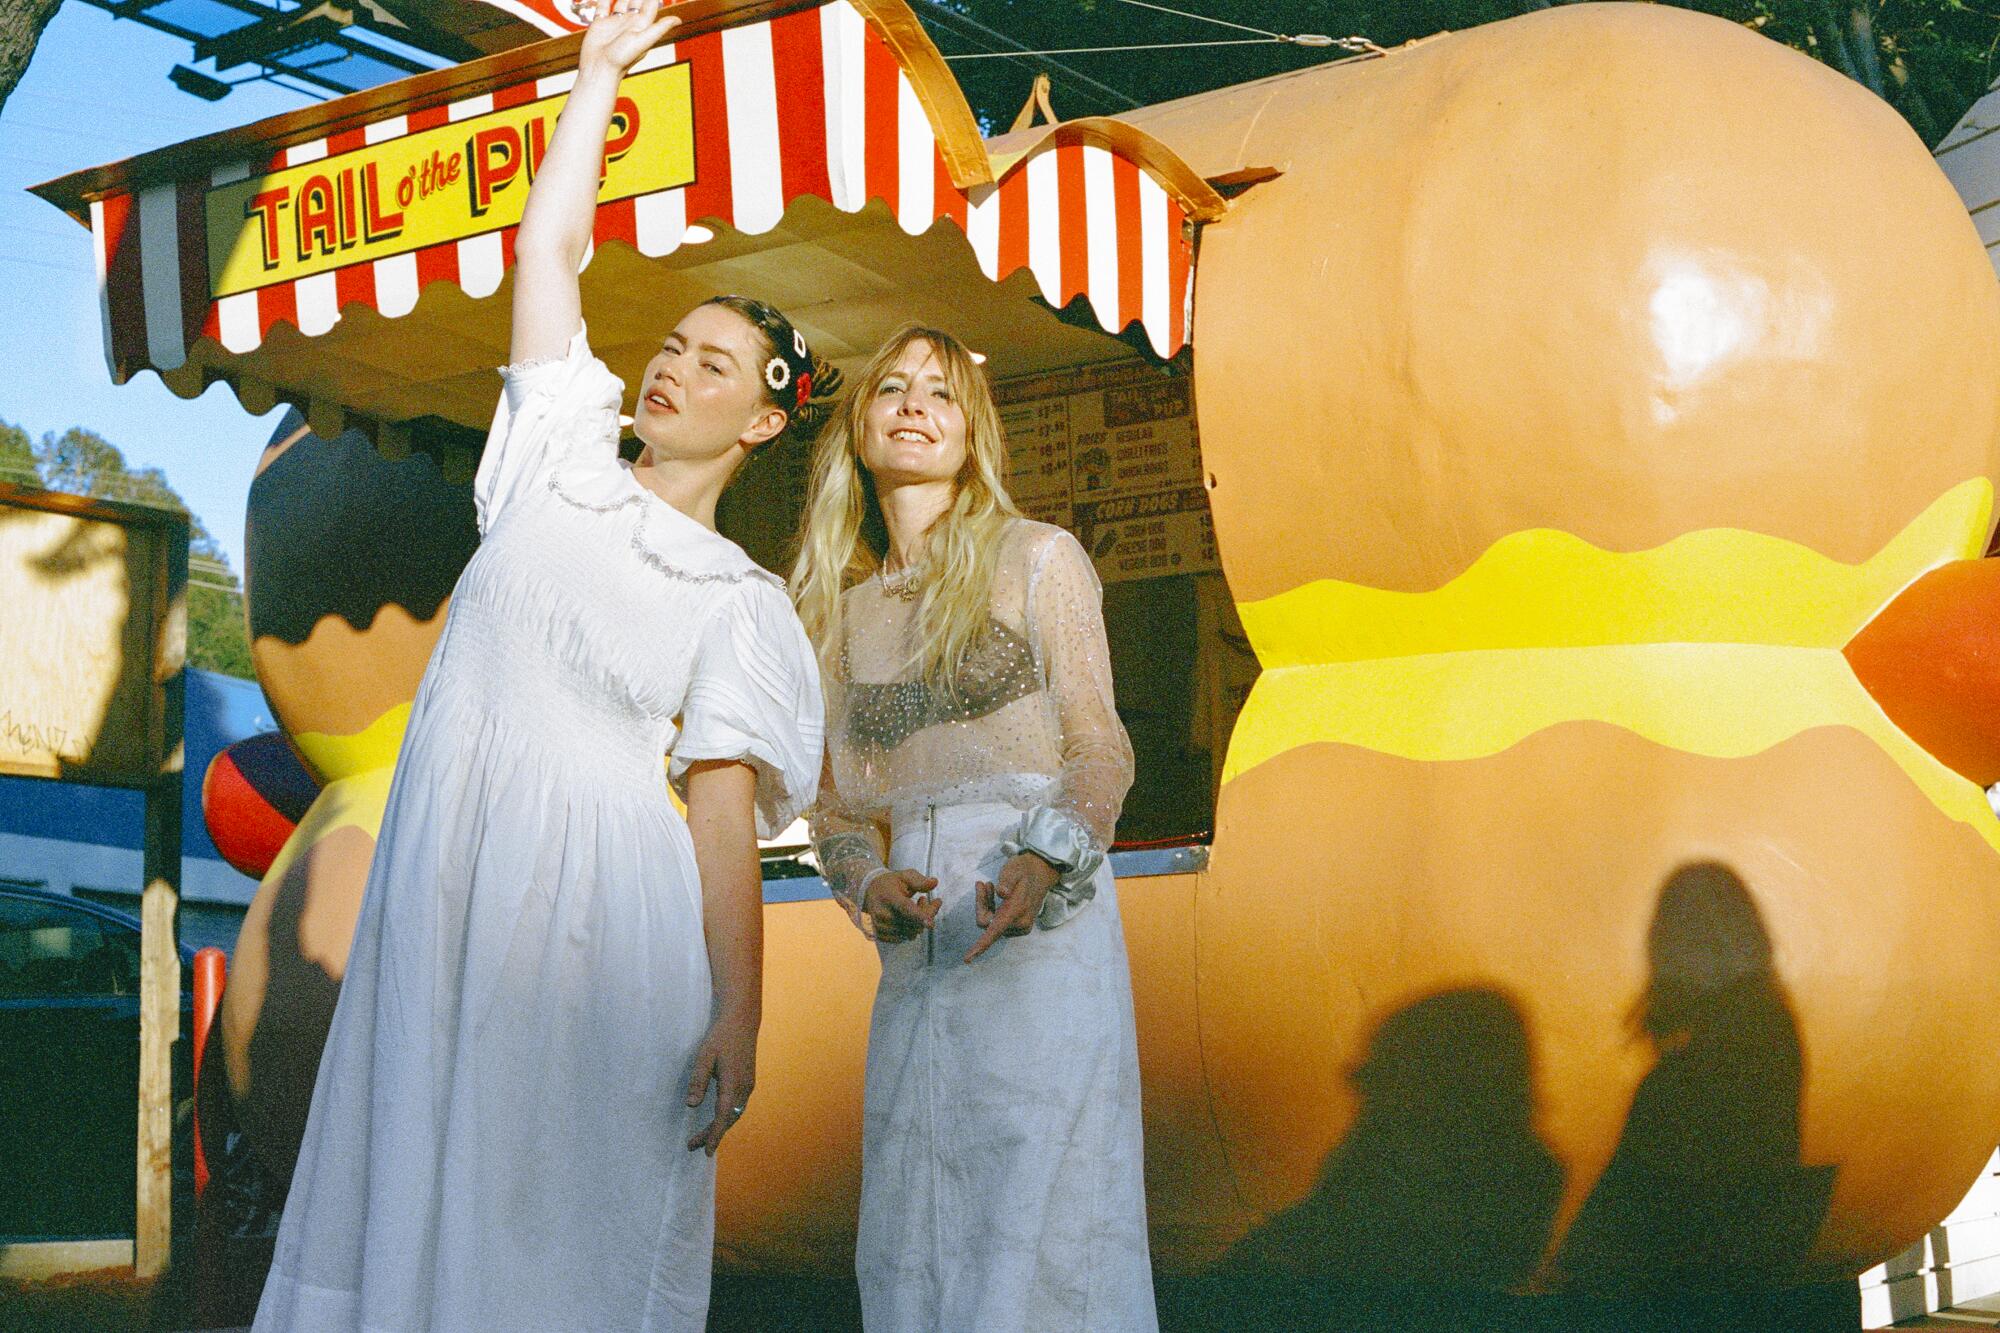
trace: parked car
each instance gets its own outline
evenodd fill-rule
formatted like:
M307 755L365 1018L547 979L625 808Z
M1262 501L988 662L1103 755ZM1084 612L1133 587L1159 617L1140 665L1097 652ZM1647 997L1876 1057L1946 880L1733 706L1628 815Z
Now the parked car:
M135 1222L140 921L127 913L55 892L0 886L0 1163L0 1239L130 1236ZM174 1183L176 1223L191 1217L190 1040L192 949L182 948L180 1038L173 1047Z

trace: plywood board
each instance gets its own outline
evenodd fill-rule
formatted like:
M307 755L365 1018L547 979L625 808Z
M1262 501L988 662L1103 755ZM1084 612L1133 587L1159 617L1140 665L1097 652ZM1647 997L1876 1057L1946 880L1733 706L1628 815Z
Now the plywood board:
M0 485L0 658L0 773L123 786L147 786L168 761L164 686L182 667L185 618L172 614L183 593L187 528L184 516ZM169 575L177 553L179 575Z

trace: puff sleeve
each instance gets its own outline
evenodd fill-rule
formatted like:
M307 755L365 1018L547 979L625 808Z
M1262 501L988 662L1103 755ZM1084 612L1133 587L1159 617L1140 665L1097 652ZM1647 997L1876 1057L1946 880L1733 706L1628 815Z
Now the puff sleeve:
M759 838L772 838L795 820L816 797L824 740L824 708L816 661L786 594L765 578L754 575L731 587L704 627L669 764L669 779L684 797L688 766L704 759L748 762L756 771L756 819Z
M501 513L547 476L559 463L570 462L605 470L616 465L624 384L590 351L585 327L579 326L562 357L502 367L503 390L478 466L473 488L478 529L484 537Z

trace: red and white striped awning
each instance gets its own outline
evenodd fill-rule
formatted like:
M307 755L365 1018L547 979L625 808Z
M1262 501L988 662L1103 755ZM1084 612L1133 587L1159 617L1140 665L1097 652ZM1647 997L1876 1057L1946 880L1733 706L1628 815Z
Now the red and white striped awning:
M963 231L984 276L996 282L1026 267L1047 304L1058 308L1083 295L1101 328L1116 334L1138 323L1153 353L1169 358L1188 341L1193 222L1218 215L1221 199L1165 149L1126 126L1100 120L1058 127L1028 152L995 172L956 86L904 7L892 0L835 0L738 26L715 26L655 51L634 73L685 64L692 123L692 182L601 203L595 240L623 242L649 258L670 255L694 222L712 219L751 236L771 230L795 198L815 196L850 214L879 198L912 236L947 218ZM328 332L356 305L393 318L411 312L426 286L446 281L475 299L493 294L513 260L513 225L221 294L211 279L207 203L211 190L318 161L336 183L342 158L391 141L565 94L574 71L533 76L456 99L407 97L392 114L353 114L332 134L211 163L201 171L128 190L100 189L88 205L100 280L107 352L117 382L146 367L169 373L187 363L194 340L207 338L232 355L250 352L281 322L310 337ZM573 65L575 37L543 45ZM378 89L351 99L398 107ZM52 200L82 175L42 188ZM728 3L686 6L727 13ZM89 196L73 187L71 206Z

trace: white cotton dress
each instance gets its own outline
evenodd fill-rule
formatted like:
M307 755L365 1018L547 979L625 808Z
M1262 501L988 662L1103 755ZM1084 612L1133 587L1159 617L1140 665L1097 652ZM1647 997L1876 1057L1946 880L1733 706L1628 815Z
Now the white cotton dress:
M1098 858L1108 846L1133 770L1131 746L1115 711L1098 580L1085 552L1064 530L1015 519L1003 539L991 597L994 631L967 661L954 698L925 686L911 667L916 602L892 595L874 578L845 593L843 643L829 674L828 761L812 823L817 853L832 889L854 915L867 878L881 867L927 869L939 879L936 941L878 942L883 971L872 1015L865 1084L862 1197L856 1265L868 1333L1149 1333L1157 1328L1145 1214L1140 1093L1130 979L1113 875L1103 860L1082 876L1095 894L1060 925L1001 940L971 965L961 960L981 932L975 921L975 882L995 880L1026 814L1067 829Z
M714 1162L684 1144L714 1109L684 1107L693 1053L711 1021L713 1002L693 844L666 788L696 759L744 760L756 767L759 834L781 829L814 794L822 751L822 699L813 658L781 584L731 543L647 492L616 459L622 384L589 351L580 329L563 358L504 371L505 389L474 487L483 542L459 580L444 629L413 706L256 1326L257 1330L700 1330L705 1325L712 1255Z

